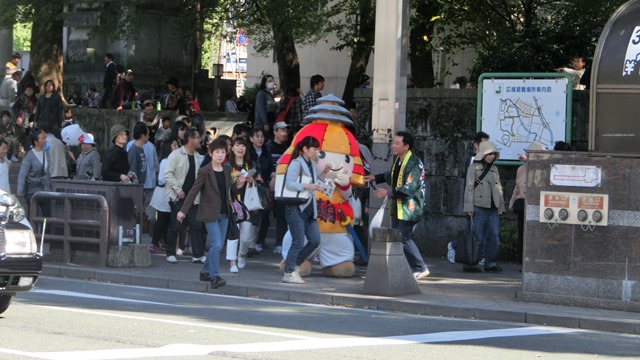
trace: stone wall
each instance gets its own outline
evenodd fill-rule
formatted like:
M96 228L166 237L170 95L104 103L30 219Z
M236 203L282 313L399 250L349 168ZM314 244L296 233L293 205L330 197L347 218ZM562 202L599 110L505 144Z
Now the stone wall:
M582 152L535 152L529 156L526 207L525 253L523 273L523 291L518 294L519 299L530 301L631 311L640 311L640 211L640 157L605 155ZM577 225L544 223L539 221L540 191L549 191L569 193L609 194L608 226L596 226L592 229ZM601 168L602 179L600 187L554 186L550 184L550 170L552 164L597 166Z
M419 224L414 234L414 238L423 252L430 256L446 256L446 243L463 237L468 222L462 212L465 166L464 161L472 151L471 140L476 131L477 90L429 89L407 89L406 128L417 136L415 153L423 160L427 176L427 206L425 220ZM574 91L572 110L573 114L572 145L576 150L586 150L588 146L588 91ZM356 135L360 141L369 144L371 140L370 129L372 91L368 89L356 89L355 95L358 108L358 114ZM515 218L512 213L508 212L501 219L501 236L503 244L503 258L510 258L517 232ZM514 185L516 166L499 166L506 202L510 198ZM373 154L377 158L387 158L389 153Z

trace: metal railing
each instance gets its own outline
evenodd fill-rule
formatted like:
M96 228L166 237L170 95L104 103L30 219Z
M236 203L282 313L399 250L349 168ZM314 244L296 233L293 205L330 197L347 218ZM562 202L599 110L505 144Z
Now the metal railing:
M29 205L30 207L30 222L34 230L37 240L40 241L42 236L41 231L37 231L40 225L44 223L45 217L37 216L38 201L43 200L64 200L64 208L63 217L58 217L50 216L46 217L47 224L58 225L62 225L64 229L63 235L51 234L46 234L45 239L48 241L61 242L63 245L63 260L66 264L71 262L71 243L95 244L99 246L99 256L100 266L107 267L108 234L109 220L109 207L106 200L102 195L49 192L40 191L34 194ZM72 201L80 201L95 202L100 208L101 216L101 220L79 219L72 219L73 208ZM86 228L98 228L99 232L99 238L81 236L72 236L72 230L74 226Z

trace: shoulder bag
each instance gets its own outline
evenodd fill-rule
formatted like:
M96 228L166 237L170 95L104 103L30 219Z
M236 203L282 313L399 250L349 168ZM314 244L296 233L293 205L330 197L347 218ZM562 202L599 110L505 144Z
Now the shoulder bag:
M310 190L298 191L292 191L286 188L286 174L283 175L277 176L276 177L275 193L274 196L275 200L288 205L300 205L306 203L309 199L311 195ZM307 176L303 176L302 171L297 178L298 182L305 184L311 183L311 178Z

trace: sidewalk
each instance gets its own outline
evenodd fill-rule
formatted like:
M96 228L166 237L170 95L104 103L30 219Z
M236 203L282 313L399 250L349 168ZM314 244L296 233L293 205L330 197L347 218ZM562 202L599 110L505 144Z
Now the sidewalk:
M43 275L150 287L163 288L257 298L402 312L425 315L501 321L625 333L640 335L640 313L541 304L518 301L516 294L521 288L521 274L517 265L501 264L505 271L501 274L475 273L463 273L460 265L452 265L444 259L434 258L425 258L432 274L418 283L422 294L398 297L367 296L361 294L366 268L357 266L355 277L346 279L329 278L322 276L319 265L315 265L305 284L297 285L282 283L278 264L281 258L270 250L264 250L260 256L247 259L247 267L236 274L231 274L226 261L221 261L221 276L227 281L227 285L218 289L210 289L209 283L199 281L198 277L202 264L191 264L191 256L180 256L178 264L166 263L164 255L152 254L152 266L144 268L107 268L46 262L43 269Z

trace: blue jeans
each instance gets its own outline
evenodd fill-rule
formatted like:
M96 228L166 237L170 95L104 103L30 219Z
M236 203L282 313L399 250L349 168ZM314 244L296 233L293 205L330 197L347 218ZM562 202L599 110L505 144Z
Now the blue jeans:
M485 208L474 206L473 219L477 236L480 240L481 244L485 244L485 269L488 269L497 265L497 259L500 250L499 229L499 219L498 210L495 208Z
M210 240L210 247L207 258L205 261L202 271L208 272L210 276L219 276L219 269L220 255L226 235L229 220L226 214L221 214L217 221L204 223Z
M288 224L292 239L292 243L287 255L285 269L286 274L294 271L296 266L300 265L320 244L320 234L317 221L313 216L313 210L314 202L306 207L304 211L301 212L298 206L286 206L285 213L286 220ZM305 235L308 242L303 246L305 239Z
M411 238L416 222L402 220L392 217L391 222L391 227L400 231L401 235L404 254L412 271L419 271L421 272L427 270L428 268L422 257L418 248L414 241Z

